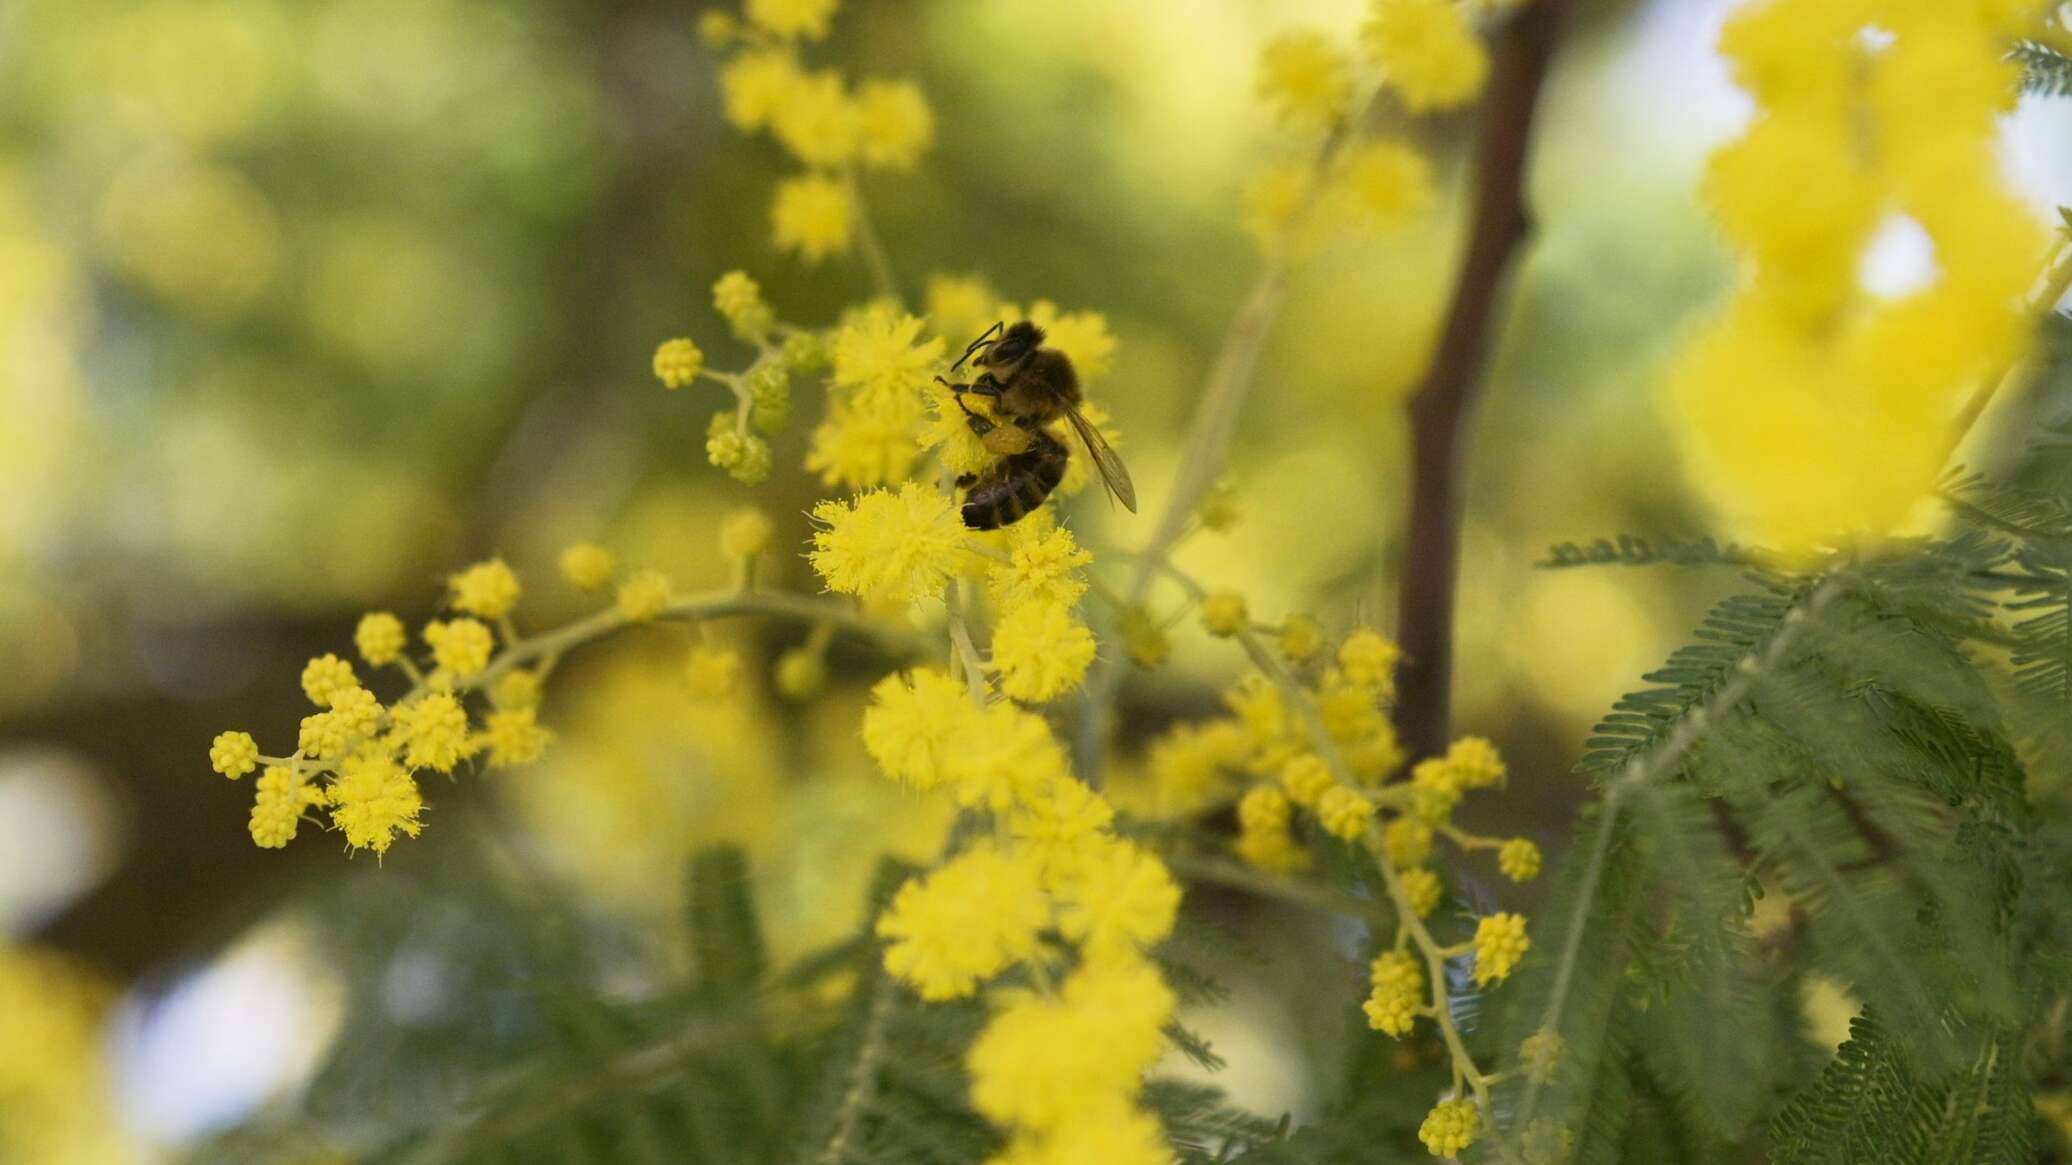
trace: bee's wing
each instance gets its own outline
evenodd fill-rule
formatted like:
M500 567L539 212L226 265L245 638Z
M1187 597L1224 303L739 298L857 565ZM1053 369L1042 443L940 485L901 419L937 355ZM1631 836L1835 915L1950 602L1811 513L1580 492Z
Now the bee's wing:
M1130 476L1122 461L1096 429L1076 408L1068 404L1063 411L1084 444L1110 493L1132 513L1137 512L1136 497Z

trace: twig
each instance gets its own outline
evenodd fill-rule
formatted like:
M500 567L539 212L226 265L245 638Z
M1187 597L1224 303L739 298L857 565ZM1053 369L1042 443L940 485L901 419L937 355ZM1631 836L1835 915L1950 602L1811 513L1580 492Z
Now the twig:
M1514 254L1530 230L1523 186L1539 93L1566 10L1568 0L1539 0L1495 34L1494 64L1483 127L1475 208L1464 261L1441 336L1425 378L1409 401L1413 476L1396 634L1405 652L1398 673L1397 728L1408 755L1414 758L1440 752L1449 733L1454 611L1461 522L1459 494L1466 443L1465 424L1482 377L1495 303Z

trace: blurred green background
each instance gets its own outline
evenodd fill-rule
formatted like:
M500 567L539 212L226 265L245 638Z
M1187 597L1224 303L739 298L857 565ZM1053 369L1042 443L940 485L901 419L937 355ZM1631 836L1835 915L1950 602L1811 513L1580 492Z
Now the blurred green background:
M561 544L592 537L693 587L723 580L712 533L726 507L758 499L797 546L812 497L798 426L780 442L773 485L753 494L703 463L705 405L658 391L647 366L658 339L689 334L723 366L737 362L705 290L726 269L750 270L786 319L822 324L869 291L861 266L783 261L768 242L767 195L786 167L774 146L727 130L692 4L569 0L12 0L0 9L0 938L66 953L127 996L110 1039L123 1127L145 1148L183 1145L299 1083L350 1009L323 929L361 911L365 947L391 956L428 923L368 894L436 904L472 829L512 849L634 940L670 909L682 856L703 840L740 839L755 855L779 940L792 952L851 925L875 851L922 844L931 824L869 774L851 737L871 661L835 659L845 684L819 706L693 712L681 702L664 644L618 643L573 661L547 704L562 743L535 771L435 788L427 836L375 861L346 859L324 834L269 853L245 837L248 790L207 771L209 737L230 726L279 742L304 711L293 679L308 656L344 647L362 610L428 617L445 571L499 552L527 578L526 626L549 626L583 610L550 569ZM1721 2L1587 3L1549 91L1531 187L1541 232L1524 261L1474 435L1456 704L1460 729L1493 736L1512 758L1512 790L1466 823L1561 846L1578 790L1565 774L1584 726L1661 655L1730 579L1696 571L1538 572L1548 543L1623 532L1684 537L1708 531L1653 399L1655 365L1731 273L1692 197L1704 152L1747 115L1710 49ZM1251 96L1258 46L1295 23L1350 37L1359 2L848 0L817 60L921 81L938 111L938 145L917 175L871 178L865 190L910 294L932 273L984 275L1003 297L1105 312L1122 346L1101 393L1154 514L1208 361L1256 266L1237 211L1246 175L1288 148ZM1249 517L1182 556L1197 575L1244 590L1262 618L1305 609L1335 629L1391 619L1405 459L1400 408L1446 299L1471 117L1421 126L1449 192L1425 222L1387 240L1338 242L1305 268L1266 355L1232 463ZM1336 1020L1265 1010L1215 1032L1262 1107L1302 1105L1300 1060ZM1166 723L1210 710L1235 661L1198 642L1124 689L1124 759ZM2067 186L2062 114L2024 109L2010 127L2009 163L2042 208ZM1133 545L1149 525L1083 502L1076 522L1093 547ZM798 632L758 628L744 644L766 661ZM1301 973L1266 962L1240 1004ZM802 561L779 554L784 585L813 588Z

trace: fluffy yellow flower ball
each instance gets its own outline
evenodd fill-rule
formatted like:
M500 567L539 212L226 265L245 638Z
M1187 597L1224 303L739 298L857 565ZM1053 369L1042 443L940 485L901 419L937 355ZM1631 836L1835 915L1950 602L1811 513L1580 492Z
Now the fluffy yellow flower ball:
M736 335L751 342L758 341L775 325L774 311L763 298L760 285L743 271L733 270L724 274L715 282L712 291L715 310L726 320Z
M1050 922L1050 903L1042 891L1038 868L1017 851L982 841L932 873L905 882L876 926L877 935L887 940L885 970L929 1001L972 995L979 983L1036 952L1040 930Z
M536 709L529 706L492 711L487 717L484 726L484 738L487 748L486 760L490 767L501 768L530 763L543 754L552 737L550 731L538 724Z
M839 182L816 173L785 180L778 186L772 206L773 242L781 250L796 253L810 263L816 263L829 256L847 253L852 245L854 210L847 192Z
M1384 829L1384 850L1392 866L1402 869L1420 865L1430 859L1435 831L1428 823L1411 816L1403 816L1392 819Z
M1392 696L1395 667L1400 657L1400 648L1386 636L1370 628L1362 628L1350 633L1340 646L1337 658L1338 666L1352 682L1380 689Z
M830 20L838 7L840 0L745 0L745 16L755 25L782 38L802 38L809 41L816 41L827 37Z
M1479 1136L1481 1128L1480 1110L1472 1100L1442 1101L1432 1109L1421 1124L1418 1133L1419 1139L1433 1156L1455 1156L1471 1146Z
M918 86L911 82L871 79L863 82L856 95L856 116L859 124L861 158L867 165L898 170L911 170L934 140L935 125L933 112Z
M560 553L558 565L563 578L579 590L596 591L608 586L616 569L616 557L607 549L594 543L578 543L567 547Z
M1363 26L1363 40L1373 61L1384 71L1384 82L1414 112L1454 107L1473 99L1480 91L1489 70L1488 55L1458 6L1448 0L1377 0L1372 18Z
M1281 768L1278 775L1280 785L1295 804L1314 808L1322 796L1337 784L1327 763L1315 754L1304 753L1289 760Z
M1119 953L1132 953L1155 944L1171 934L1183 893L1162 862L1150 852L1127 842L1110 841L1081 860L1058 894L1058 927L1065 936L1082 945L1090 956L1097 958Z
M987 1025L967 1053L973 1106L996 1122L1042 1131L1066 1126L1086 1112L1103 1110L1135 1093L1142 1075L1163 1051L1162 1029L1174 1010L1175 998L1153 967L1138 959L1084 963L1066 982L1057 998L1019 992Z
M1203 625L1210 635L1221 637L1230 637L1240 634L1250 626L1248 606L1243 596L1233 591L1219 591L1208 595L1201 602L1200 614Z
M316 790L306 790L301 777L293 768L286 766L269 766L257 783L256 798L248 820L248 830L255 844L262 848L282 848L297 835L303 810L312 802L308 794L315 794Z
M464 681L486 669L494 647L493 636L487 626L473 618L457 618L443 622L432 622L424 629L424 638L431 647L436 665Z
M774 525L767 514L756 508L743 508L731 512L722 523L719 536L719 548L725 558L738 562L762 553L769 545L774 534Z
M372 666L382 666L393 662L401 656L407 641L407 631L401 620L389 612L374 612L363 616L358 622L355 633L355 646L362 659Z
M1047 702L1072 690L1083 680L1097 649L1091 630L1073 618L1069 609L1055 604L1026 604L1010 609L995 625L990 657L999 670L1002 691L1010 697L1028 703Z
M666 389L675 390L691 384L703 369L704 355L697 345L689 338L674 338L664 342L656 348L652 362L653 372Z
M1531 945L1526 930L1526 921L1521 914L1501 912L1484 917L1479 921L1474 939L1475 957L1474 979L1479 986L1501 981L1510 975Z
M397 735L405 752L405 762L412 768L428 768L448 773L462 760L473 753L475 746L469 735L469 723L465 710L453 694L435 691L414 702L399 706L394 713Z
M909 602L938 596L959 564L966 530L951 500L931 489L910 481L893 490L872 490L847 501L827 500L814 507L813 516L824 527L814 533L810 562L834 591L867 597Z
M1393 1037L1401 1038L1412 1030L1418 1009L1423 1005L1424 976L1416 956L1407 950L1393 950L1380 954L1370 965L1371 994L1362 1007L1371 1027Z
M1320 823L1327 832L1346 841L1355 841L1363 836L1376 811L1374 803L1357 791L1344 785L1334 785L1317 797L1316 812Z
M217 735L212 742L209 752L211 766L215 771L233 779L240 777L257 767L260 753L256 740L248 733L237 731L227 731Z
M500 618L510 613L520 598L521 586L515 573L500 557L469 566L464 570L448 576L449 606L462 612L490 619Z
M671 593L671 585L667 576L658 570L645 569L636 572L625 580L619 588L615 602L618 613L629 622L643 622L657 618L666 611Z
M719 702L729 699L736 691L742 666L739 656L733 651L700 645L691 651L683 668L688 689L693 700L703 702Z
M327 653L309 660L300 677L302 689L311 702L320 707L330 707L333 695L338 691L358 687L358 681L350 663L333 654Z
M378 854L386 852L398 832L415 838L422 831L418 816L423 806L421 793L414 779L384 753L362 753L346 760L330 792L333 825L345 834L348 845L356 849L370 849Z
M1345 116L1352 98L1352 82L1345 56L1318 32L1298 31L1281 35L1267 44L1260 54L1256 86L1259 97L1272 105L1286 122L1311 127L1327 125Z
M1279 646L1283 655L1293 662L1300 663L1314 658L1324 648L1324 636L1320 624L1313 618L1304 614L1295 614L1288 617L1283 623L1279 633Z
M1541 872L1543 859L1541 851L1537 844L1527 838L1513 838L1505 842L1499 850L1498 863L1500 872L1512 881L1522 883L1534 879Z
M1405 897L1413 912L1420 918L1429 916L1443 896L1443 883L1436 872L1425 866L1403 870L1400 876Z
M887 775L925 792L950 779L953 755L966 735L975 731L978 712L966 693L965 684L934 668L921 668L885 677L872 688L872 701L864 716L861 730L866 751Z

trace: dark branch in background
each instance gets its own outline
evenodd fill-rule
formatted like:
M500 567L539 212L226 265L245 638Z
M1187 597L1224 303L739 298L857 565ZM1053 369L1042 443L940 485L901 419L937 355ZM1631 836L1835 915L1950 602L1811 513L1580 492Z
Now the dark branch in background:
M1494 35L1492 73L1484 110L1475 206L1462 269L1428 372L1407 404L1411 427L1413 477L1397 632L1404 654L1398 676L1397 728L1412 758L1443 751L1449 731L1454 616L1461 522L1460 497L1466 421L1483 374L1495 303L1514 254L1531 229L1522 189L1538 99L1568 0L1537 0Z

